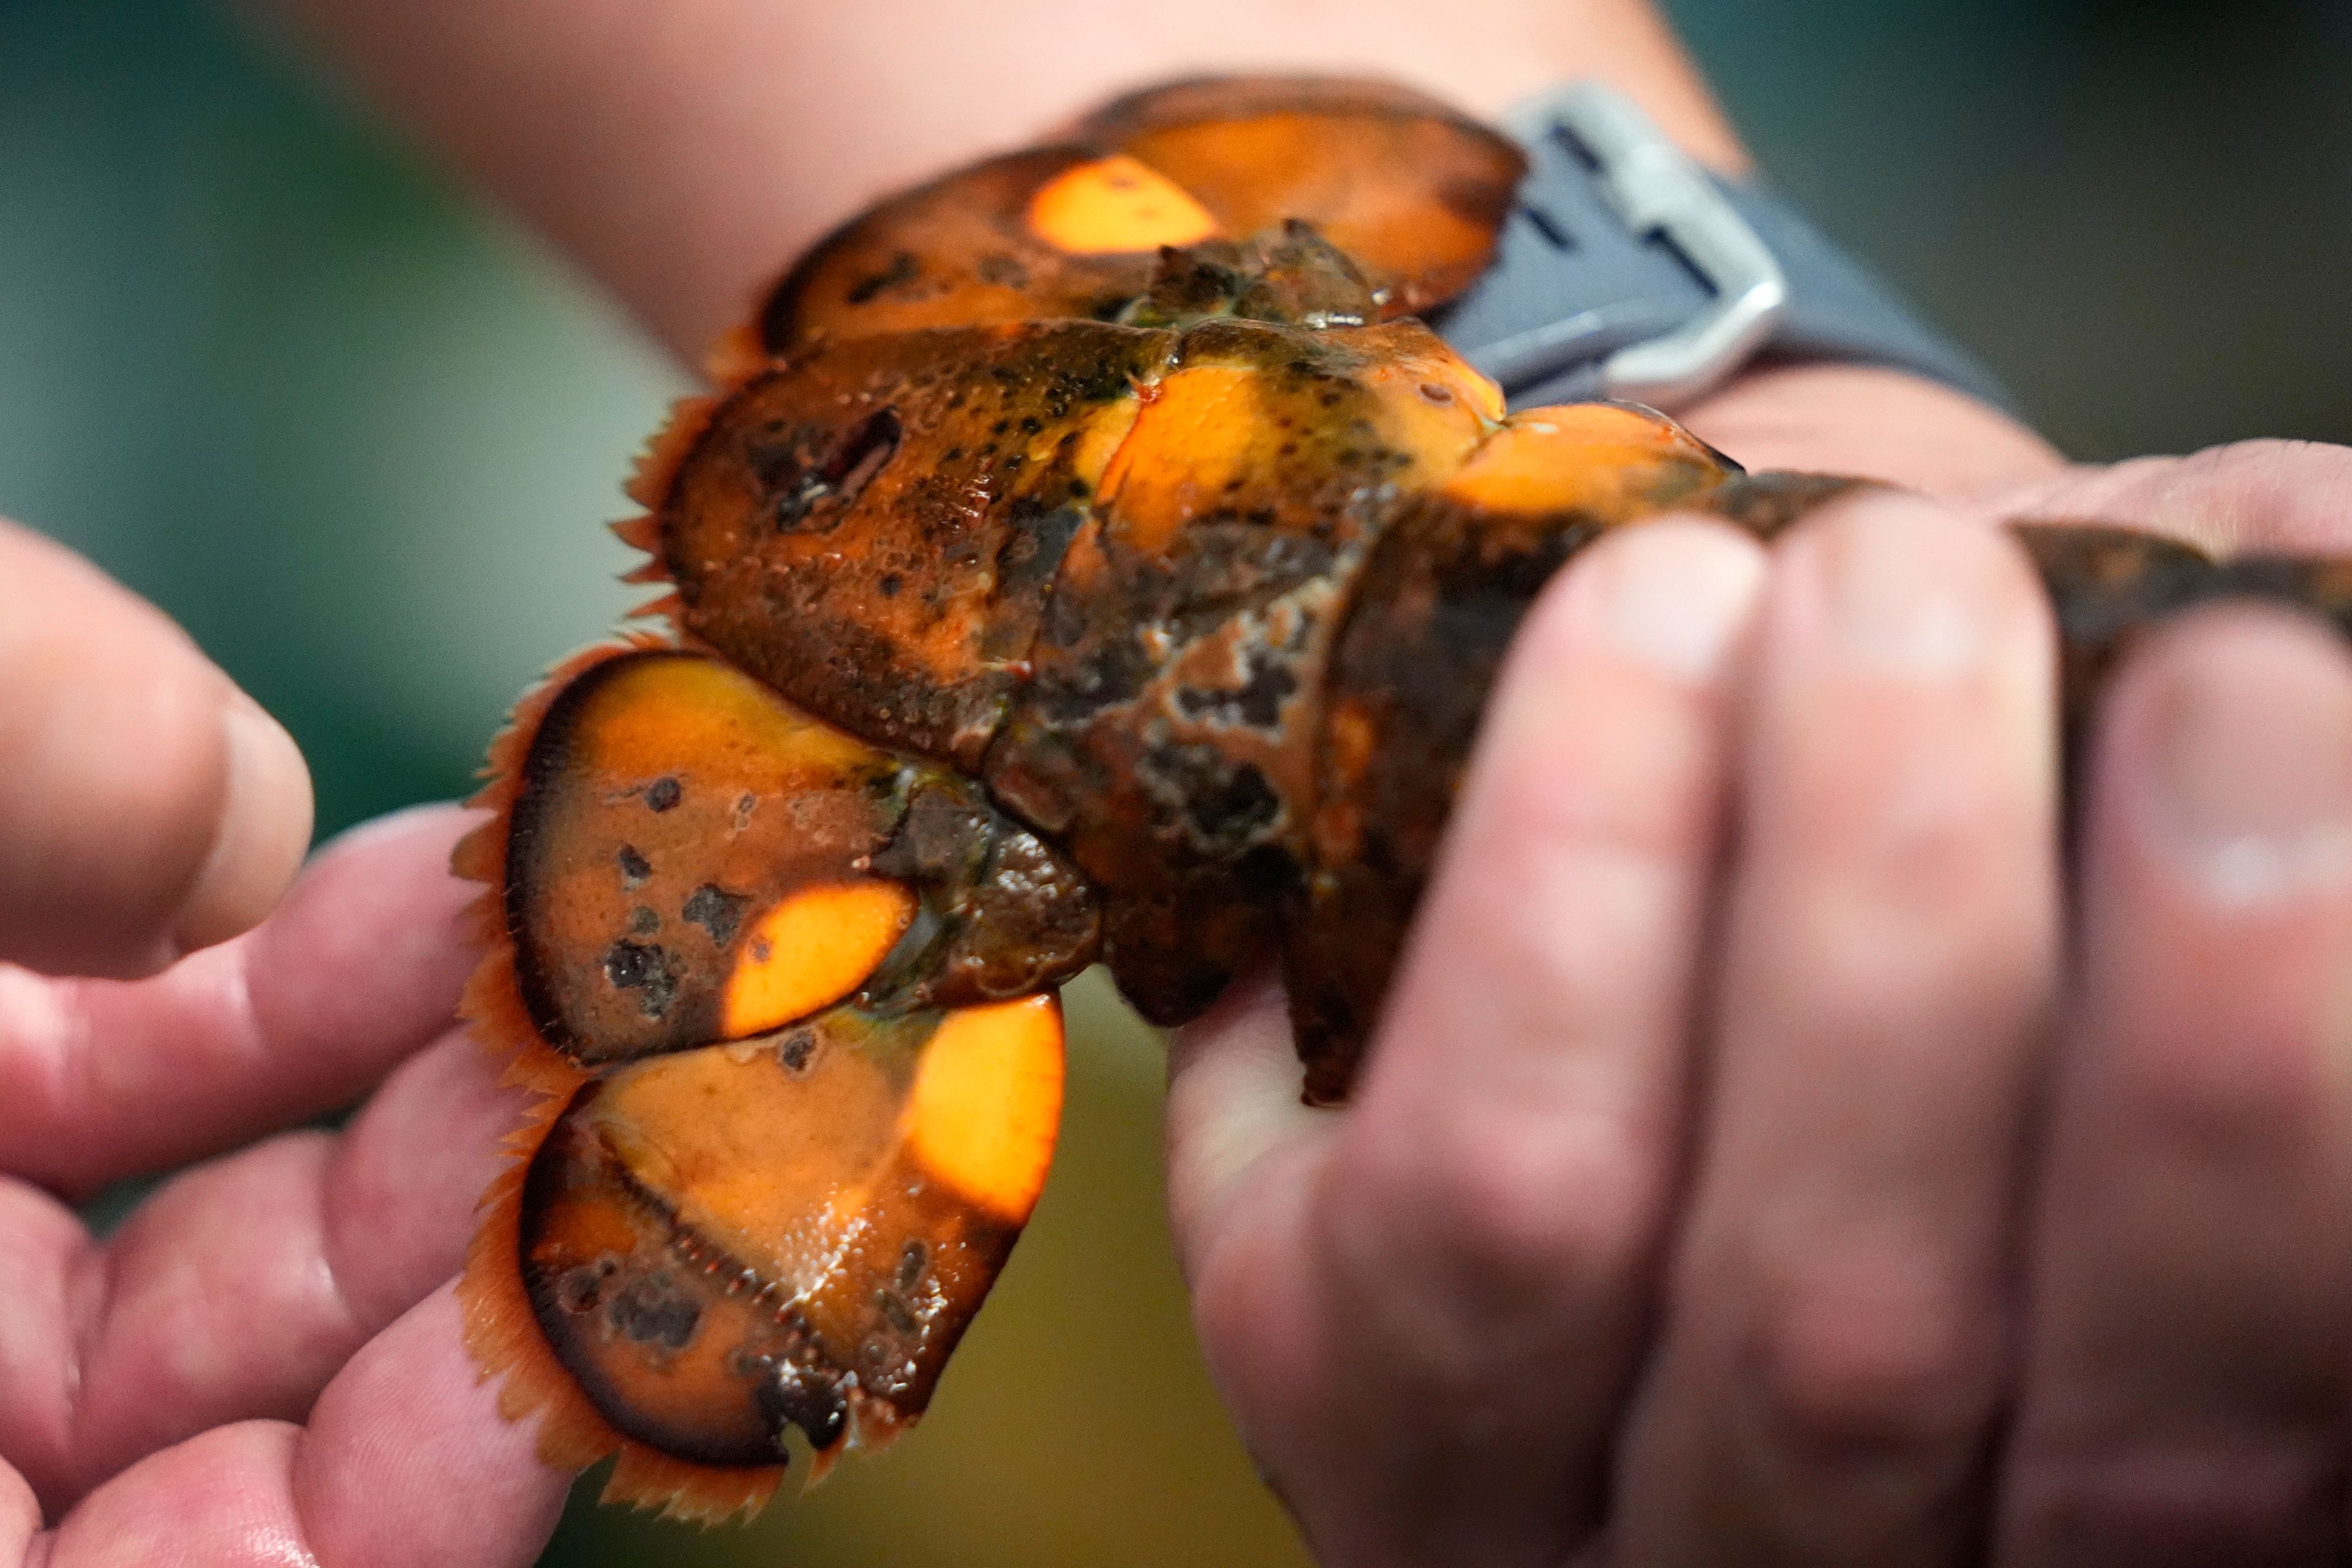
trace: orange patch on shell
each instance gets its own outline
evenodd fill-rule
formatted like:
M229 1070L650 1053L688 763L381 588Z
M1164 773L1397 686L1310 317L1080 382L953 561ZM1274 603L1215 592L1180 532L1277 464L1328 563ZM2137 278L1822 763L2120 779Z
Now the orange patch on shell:
M914 893L899 883L874 879L818 885L798 890L752 921L723 991L722 1030L730 1040L761 1033L815 1012L850 994L875 971L912 921L918 906Z
M1058 1002L1049 994L950 1014L925 1049L907 1113L907 1134L912 1153L926 1169L976 1205L1011 1225L1024 1224L1043 1187L1054 1150L1063 1095L1064 1047Z
M1040 185L1030 201L1025 219L1030 231L1062 252L1076 255L1103 255L1150 251L1164 246L1189 246L1219 234L1217 220L1179 184L1131 156L1115 154L1074 166Z

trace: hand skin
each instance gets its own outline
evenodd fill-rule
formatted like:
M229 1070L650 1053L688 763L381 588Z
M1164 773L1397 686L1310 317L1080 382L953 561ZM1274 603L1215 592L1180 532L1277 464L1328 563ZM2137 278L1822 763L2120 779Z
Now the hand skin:
M2352 910L2332 837L2352 667L2284 616L2219 612L2158 639L2120 683L2094 769L2080 907L2063 919L2051 836L2046 624L2013 551L1967 514L1880 500L1809 526L1773 560L1713 525L1684 521L1605 543L1549 591L1518 643L1363 1093L1341 1113L1307 1112L1271 993L1239 994L1179 1043L1170 1107L1171 1198L1211 1364L1258 1458L1329 1563L1876 1560L2086 1562L2286 1532L2336 1539L2342 1289L2324 1262L2340 1226L2346 1099L2326 1020ZM563 1491L466 1363L446 1289L510 1105L447 1017L463 969L446 810L392 819L331 847L259 929L139 982L0 975L0 1099L36 1109L0 1130L0 1562L519 1563L536 1555ZM1036 3L959 20L941 5L803 7L688 0L652 12L614 0L278 0L286 16L689 354L797 247L875 193L1171 69L1318 64L1398 72L1481 110L1581 70L1615 76L1703 155L1735 165L1738 147L1639 0L1440 9L1291 3L1192 15L1193 58L1101 7ZM1752 462L1878 473L1962 504L2005 486L2165 527L2219 527L2259 490L2284 510L2230 524L2243 538L2339 539L2301 504L2344 482L2339 453L2252 451L2195 467L2070 476L2029 433L1943 390L1880 372L1817 368L1746 376L1690 414L1696 429ZM45 757L33 802L130 788L147 834L64 833L41 888L109 889L88 951L46 952L51 921L0 928L0 953L53 972L139 975L252 921L284 879L295 794L282 760L246 773L196 741L187 768L142 780L135 750L90 742ZM59 1203L115 1175L225 1149L376 1087L342 1135L280 1134L185 1172L103 1247ZM125 606L58 654L60 668L144 635L148 669L204 688L195 655Z
M471 890L446 871L462 814L445 807L386 819L327 847L289 893L311 830L310 781L291 740L161 615L53 542L0 522L0 745L11 780L0 808L0 1563L283 1561L294 1547L339 1563L528 1560L551 1529L564 1484L535 1461L529 1434L502 1422L458 1344L449 1279L518 1104L452 1019L456 992L475 958L456 917ZM192 1162L107 1239L94 1241L70 1205L111 1180ZM341 1133L274 1131L365 1097Z
M449 878L446 859L465 814L439 806L384 819L330 845L262 926L140 983L48 979L0 965L0 1097L13 1109L0 1130L0 1562L47 1564L318 1561L337 1563L527 1563L551 1531L566 1483L536 1461L530 1432L502 1421L460 1344L450 1279L520 1100L452 1018L457 990L476 958L456 916L476 890ZM196 1157L101 1244L67 1205L110 1178ZM271 1131L364 1097L341 1132Z

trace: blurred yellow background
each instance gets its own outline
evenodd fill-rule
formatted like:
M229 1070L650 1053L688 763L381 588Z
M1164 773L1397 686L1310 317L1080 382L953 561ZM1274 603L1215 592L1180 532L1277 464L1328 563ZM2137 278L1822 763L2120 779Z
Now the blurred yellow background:
M686 381L578 281L314 81L301 65L196 0L0 0L0 510L68 541L177 616L237 679L285 718L314 763L325 832L404 802L460 793L506 703L541 666L604 630L632 597L612 580L625 553L602 531L631 456ZM2075 455L2097 458L2270 433L2352 441L2352 6L2332 0L2221 6L2135 0L1675 0L1670 5L1771 174L1823 226L1882 266L2010 380L2031 415ZM1197 1363L1159 1207L1159 1046L1090 980L1074 991L1072 1094L1061 1159L1035 1220L921 1429L885 1460L856 1465L748 1530L699 1533L594 1507L581 1489L549 1563L1252 1564L1304 1561L1280 1510L1252 1476Z

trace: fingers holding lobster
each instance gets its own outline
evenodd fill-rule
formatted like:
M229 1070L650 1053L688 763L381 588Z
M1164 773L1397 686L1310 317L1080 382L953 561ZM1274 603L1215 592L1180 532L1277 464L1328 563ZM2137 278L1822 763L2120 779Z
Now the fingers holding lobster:
M945 1360L1003 1264L1045 1179L1061 1103L1062 1028L1051 989L1090 960L1097 941L1093 894L1044 844L995 812L967 781L834 731L730 665L699 654L645 646L600 649L578 660L520 711L488 801L501 810L459 854L463 869L503 884L485 910L499 937L469 995L469 1010L548 1098L515 1141L519 1162L493 1190L463 1287L471 1339L485 1368L507 1374L506 1408L543 1411L542 1452L573 1467L620 1451L610 1494L710 1518L762 1501L782 1471L794 1428L824 1465L846 1444L882 1444L924 1409Z

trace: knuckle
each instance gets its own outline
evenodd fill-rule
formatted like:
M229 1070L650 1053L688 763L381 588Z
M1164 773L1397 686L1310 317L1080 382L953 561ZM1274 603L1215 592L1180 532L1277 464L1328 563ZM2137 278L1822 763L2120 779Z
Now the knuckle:
M1667 868L1688 864L1706 851L1714 828L1696 748L1638 724L1615 726L1607 756L1584 756L1567 765L1546 763L1515 769L1495 781L1491 819L1507 826L1522 877L1534 883L1572 873L1595 861L1615 861L1628 866Z
M1664 1176L1650 1145L1615 1120L1588 1113L1554 1115L1517 1110L1484 1116L1433 1119L1391 1140L1353 1140L1333 1163L1331 1199L1346 1211L1337 1228L1349 1274L1390 1281L1407 1271L1442 1288L1457 1310L1489 1320L1555 1310L1561 1299L1604 1289L1647 1258L1654 1237Z
M2020 766L2022 748L1984 744L1989 733L1973 717L1906 700L1895 712L1883 705L1839 714L1787 764L1758 807L1748 858L1790 886L1819 888L1837 900L1876 906L1873 918L1884 920L1889 910L1929 921L1931 929L2012 914L2019 898L2041 896L2037 879L2052 858L2040 837L2051 823L2050 783L2036 762Z
M1766 1427L1792 1453L1817 1460L1949 1449L1976 1442L1992 1417L1998 1389L1999 1331L1992 1311L1929 1249L1883 1245L1826 1249L1805 1264L1780 1268L1752 1304L1746 1377Z
M2296 1028L2273 1019L2264 1026L2211 1029L2158 1030L2117 1043L2111 1067L2115 1100L2139 1143L2203 1163L2271 1162L2287 1156L2311 1134L2320 1134L2344 1098L2324 1030Z
M1984 875L1983 844L1975 824L1952 809L1893 811L1884 794L1885 777L1867 766L1857 765L1848 779L1827 779L1793 798L1763 828L1777 840L1761 847L1758 858L1770 857L1767 868L1796 889L1811 889L1825 910L1870 906L1873 920L1884 920L1888 901L1945 916L1960 905L1956 896L1970 891Z
M1462 831L1507 853L1506 864L1570 868L1598 858L1670 868L1685 865L1706 852L1713 838L1717 738L1701 700L1609 679L1579 666L1580 689L1552 702L1533 718L1507 717L1482 742L1465 791Z
M1691 875L1642 858L1588 846L1580 852L1533 846L1486 889L1486 896L1451 903L1442 950L1487 980L1483 1016L1529 1053L1558 1054L1572 1040L1612 1037L1638 1026L1643 1009L1676 979L1694 921ZM1563 1105L1558 1112L1581 1119L1585 1109ZM1528 1106L1529 1120L1542 1120L1553 1113ZM1471 1142L1475 1131L1442 1135Z
M2047 804L2020 781L1984 778L1981 768L1909 769L1904 777L1868 764L1856 752L1830 760L1843 768L1797 794L1749 832L1748 919L1760 915L1763 946L1778 956L1768 980L1777 988L1800 985L1823 1007L1865 1019L1884 1018L1928 998L1984 1003L2005 1015L2046 985L2058 913L2057 881L2046 838Z
M2017 813L2009 800L1986 795L1937 791L1932 798L1898 805L1881 799L1875 805L1858 800L1844 824L1852 872L1868 901L1882 906L1916 906L1916 912L1946 926L1982 923L1990 913L2006 914L2018 883L2014 857L1999 853L2017 826Z
M2056 907L2042 881L1990 866L1982 846L1963 835L1909 844L1855 879L1825 884L1809 896L1780 900L1779 929L1763 940L1756 990L1801 1011L1809 1030L1826 1038L1918 1038L1927 1030L2005 1038L2037 1024L2050 1005L2054 984Z

